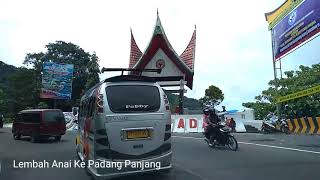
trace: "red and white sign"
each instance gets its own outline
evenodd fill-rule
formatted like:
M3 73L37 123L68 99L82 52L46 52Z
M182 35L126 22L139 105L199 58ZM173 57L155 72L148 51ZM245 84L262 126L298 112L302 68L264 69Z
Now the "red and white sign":
M203 123L203 119L202 115L197 115L193 116L189 115L173 115L172 118L173 125L171 126L173 127L172 131L175 132L203 132L203 127L204 127Z
M207 124L202 120L204 119L203 115L173 115L171 116L172 120L172 132L189 133L204 132L204 126L205 128ZM235 120L236 122L236 131L239 132L246 132L243 122Z

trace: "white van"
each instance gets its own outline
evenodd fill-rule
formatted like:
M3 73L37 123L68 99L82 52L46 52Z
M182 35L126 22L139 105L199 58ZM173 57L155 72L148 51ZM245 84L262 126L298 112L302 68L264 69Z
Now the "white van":
M78 131L76 142L78 156L83 161L87 163L87 171L96 179L107 179L124 175L160 170L168 173L172 166L171 161L172 157L171 144L171 113L168 99L162 88L151 78L143 76L125 75L110 78L98 84L89 90L81 99L79 114Z

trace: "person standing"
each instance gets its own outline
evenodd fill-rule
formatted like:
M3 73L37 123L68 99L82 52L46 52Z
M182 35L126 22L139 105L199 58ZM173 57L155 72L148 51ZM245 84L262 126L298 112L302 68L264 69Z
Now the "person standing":
M232 117L230 120L230 124L229 122L230 126L231 130L232 128L232 132L236 132L235 127L236 129L236 123L234 119Z

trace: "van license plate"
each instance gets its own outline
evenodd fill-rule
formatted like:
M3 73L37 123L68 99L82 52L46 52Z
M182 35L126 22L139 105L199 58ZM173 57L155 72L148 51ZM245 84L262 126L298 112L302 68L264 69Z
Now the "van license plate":
M135 139L144 138L148 138L150 137L149 132L148 130L130 130L132 131L127 131L127 139Z

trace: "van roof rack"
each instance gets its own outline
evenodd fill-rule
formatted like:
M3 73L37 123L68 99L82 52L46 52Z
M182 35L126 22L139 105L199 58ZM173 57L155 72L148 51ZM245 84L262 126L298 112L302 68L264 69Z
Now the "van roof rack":
M131 81L137 81L152 82L169 81L179 81L185 77L181 76L173 76L155 77L144 76L130 75L120 75L122 76L117 76L105 79L103 82L114 82Z
M121 71L121 74L122 76L124 71L129 71L140 72L140 76L141 74L141 72L155 72L159 74L160 74L162 70L160 69L140 69L124 68L105 68L103 67L101 71L103 73L107 71Z

